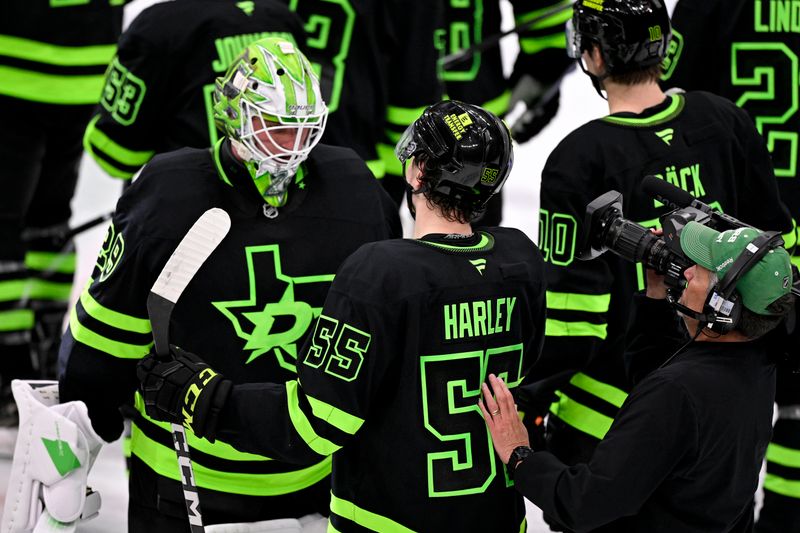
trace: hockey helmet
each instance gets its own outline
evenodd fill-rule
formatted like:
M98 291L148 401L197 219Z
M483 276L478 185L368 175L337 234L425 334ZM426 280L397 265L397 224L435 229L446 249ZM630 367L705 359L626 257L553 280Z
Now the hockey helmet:
M580 59L584 51L591 49L593 44L597 45L607 66L606 75L617 75L646 68L661 63L667 49L671 35L671 29L668 12L663 0L577 0L573 7L573 17L567 24L567 51L569 56L575 59Z
M446 100L428 107L417 120L406 129L395 149L395 154L403 165L412 157L423 155L425 160L424 173L430 191L449 197L458 203L471 208L480 208L501 189L511 170L513 162L513 149L510 133L504 123L495 115L475 105L451 100Z
M229 137L238 156L242 159L267 203L274 207L280 207L287 202L287 190L298 168L321 138L326 124L328 111L320 92L319 80L308 60L293 43L281 38L271 37L255 41L249 45L230 67L224 77L217 78L214 96L214 118L218 128Z

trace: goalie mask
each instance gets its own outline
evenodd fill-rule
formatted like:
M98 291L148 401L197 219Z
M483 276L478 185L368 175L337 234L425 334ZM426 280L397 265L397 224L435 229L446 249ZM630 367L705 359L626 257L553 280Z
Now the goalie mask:
M289 41L273 37L256 41L247 47L222 78L217 78L214 96L214 118L218 128L230 138L235 152L243 162L254 180L259 191L270 206L279 207L287 204L288 188L299 167L322 136L326 123L328 110L321 96L318 79L306 57Z

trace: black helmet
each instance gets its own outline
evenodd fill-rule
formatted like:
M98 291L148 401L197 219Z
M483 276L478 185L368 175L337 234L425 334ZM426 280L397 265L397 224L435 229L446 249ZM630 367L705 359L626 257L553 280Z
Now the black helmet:
M661 63L666 51L671 35L671 30L668 12L663 0L577 0L573 7L573 18L567 25L567 47L569 56L577 59L594 44L598 45L607 67L606 74L615 75L643 69Z
M510 133L505 125L497 116L475 105L452 100L447 100L429 106L416 121L407 128L395 148L395 154L403 165L411 156L421 156L425 159L424 175L430 191L443 195L468 208L479 209L502 187L510 172L513 162L513 150Z

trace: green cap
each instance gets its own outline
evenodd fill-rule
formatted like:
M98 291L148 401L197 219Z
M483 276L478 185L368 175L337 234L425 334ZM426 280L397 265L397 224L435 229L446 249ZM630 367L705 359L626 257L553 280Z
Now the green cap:
M685 254L697 264L715 273L721 281L734 262L745 249L761 232L753 228L747 227L719 232L691 220L683 229L680 235L680 245ZM736 289L741 297L743 305L752 312L763 315L772 315L766 308L772 303L784 295L790 293L792 282L791 264L788 253L782 247L771 250L737 282Z

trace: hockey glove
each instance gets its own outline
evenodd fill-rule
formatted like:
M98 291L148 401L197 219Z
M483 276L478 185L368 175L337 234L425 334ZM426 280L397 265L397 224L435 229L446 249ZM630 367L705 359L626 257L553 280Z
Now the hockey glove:
M163 358L151 353L137 364L137 376L141 383L141 390L147 415L157 420L182 424L192 430L196 436L203 437L212 442L215 438L217 421L231 390L233 383L212 369L196 355L171 345L169 358Z
M527 142L536 135L553 119L559 108L560 90L548 91L549 87L541 83L529 75L523 75L513 88L509 107L512 111L517 103L521 102L525 104L526 110L512 126L511 131L513 139L519 143Z

